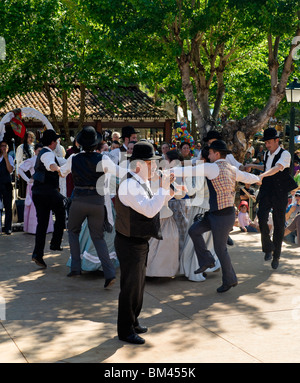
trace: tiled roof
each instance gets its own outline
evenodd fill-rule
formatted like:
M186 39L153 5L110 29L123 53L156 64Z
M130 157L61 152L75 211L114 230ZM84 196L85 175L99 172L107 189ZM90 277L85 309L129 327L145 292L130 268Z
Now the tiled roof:
M96 91L86 90L86 120L96 119L107 120L154 120L174 118L169 112L160 107L156 106L153 99L133 85L132 87L120 87L118 91L108 90L98 88ZM47 98L44 92L38 92L34 91L26 94L13 96L0 110L0 117L16 108L29 107L36 109L50 119L50 110ZM68 99L68 116L69 120L78 120L80 111L80 88L75 86ZM51 91L55 112L58 120L62 120L62 99L58 94L58 89L51 85Z

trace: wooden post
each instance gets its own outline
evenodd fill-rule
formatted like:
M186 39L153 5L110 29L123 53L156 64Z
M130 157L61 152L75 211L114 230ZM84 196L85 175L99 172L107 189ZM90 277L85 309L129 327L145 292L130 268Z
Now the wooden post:
M95 127L97 132L102 133L102 125L101 120L96 120L96 127Z
M170 120L166 120L164 124L164 141L171 144L172 134L172 120L168 119Z

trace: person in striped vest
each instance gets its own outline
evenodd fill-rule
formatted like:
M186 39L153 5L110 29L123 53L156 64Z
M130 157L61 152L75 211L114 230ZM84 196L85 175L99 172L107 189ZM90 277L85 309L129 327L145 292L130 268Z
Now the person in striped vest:
M206 176L210 195L209 202L210 206L210 210L206 212L202 220L198 220L189 228L189 234L193 242L196 254L198 259L199 267L194 273L202 273L207 269L215 266L215 262L214 258L206 246L203 234L210 230L212 231L214 247L216 254L220 260L222 271L222 284L217 290L218 293L222 293L237 285L238 282L236 274L233 268L229 254L227 250L227 241L230 231L234 224L235 218L234 199L236 182L242 182L251 184L260 182L259 177L253 174L239 170L238 168L229 164L226 160L226 155L232 152L227 147L225 142L221 140L214 140L209 147L209 158L211 163L206 163L191 167L184 167L180 172L180 167L173 170L175 177L202 176Z

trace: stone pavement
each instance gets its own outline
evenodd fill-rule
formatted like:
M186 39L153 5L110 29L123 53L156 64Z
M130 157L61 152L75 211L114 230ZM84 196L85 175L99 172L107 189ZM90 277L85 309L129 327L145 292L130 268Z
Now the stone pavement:
M264 262L260 246L260 234L241 233L235 228L231 235L236 245L228 248L239 279L239 285L223 294L216 293L216 288L220 285L221 273L209 274L206 282L192 283L182 276L173 279L165 278L147 280L141 322L150 328L144 336L147 342L143 345L132 345L118 340L116 332L117 304L119 281L109 290L103 289L104 279L102 275L86 275L74 279L65 277L69 270L66 265L69 254L66 232L64 236L64 252L51 252L47 243L45 260L48 265L46 270L39 269L30 259L35 236L21 232L0 236L0 314L4 320L0 321L0 363L25 363L57 362L66 363L200 363L204 362L237 363L257 363L300 362L300 247L284 244L280 268L272 270L269 262Z

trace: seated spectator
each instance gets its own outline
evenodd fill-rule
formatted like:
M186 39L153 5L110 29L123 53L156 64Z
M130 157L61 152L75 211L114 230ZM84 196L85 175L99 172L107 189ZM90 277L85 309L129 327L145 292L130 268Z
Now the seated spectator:
M121 147L119 146L121 145L119 141L115 140L113 141L112 142L110 148L110 150L113 150Z
M248 163L253 163L253 161L252 157L251 152L247 151L245 155L244 162L243 160L243 165L250 164Z
M247 201L242 201L239 206L239 209L238 218L240 230L244 232L258 232L258 227L254 224L256 223L252 222L249 216L248 210L249 208Z
M119 142L119 143L121 146L120 141L120 136L121 136L119 132L115 131L113 131L111 137L112 141L116 141Z
M165 160L165 154L170 150L170 146L167 142L163 142L160 148L163 160L164 158Z
M180 147L180 153L182 156L184 161L185 160L190 160L191 158L191 147L189 142L181 142Z
M292 224L296 217L296 216L300 214L300 190L295 193L295 202L290 204L287 209L286 212L286 228L288 228L289 233L285 235L285 241L289 242L294 243L296 242L297 230L297 226L295 222L292 226Z
M258 150L255 151L255 156L256 160L257 158L261 161L263 161L264 155L264 145L259 145Z
M285 238L289 235L293 233L296 233L295 238L294 237L295 241L294 243L300 245L300 240L299 242L300 234L300 214L297 214L296 216L289 226L285 229L285 234L284 232Z
M249 202L249 198L253 198L252 199L254 203L256 200L255 194L255 190L254 189L250 187L250 184L246 184L243 186L242 184L239 193L240 193L240 197L241 201L246 200L248 202Z

